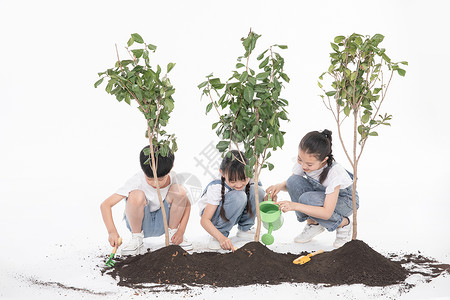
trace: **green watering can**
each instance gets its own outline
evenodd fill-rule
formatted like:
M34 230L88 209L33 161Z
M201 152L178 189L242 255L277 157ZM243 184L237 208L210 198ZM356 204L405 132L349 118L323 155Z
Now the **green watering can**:
M261 240L265 245L270 245L274 242L274 238L272 235L272 231L277 230L283 225L284 220L278 205L274 204L271 198L269 193L268 201L264 201L260 203L260 211L261 219L265 228L268 229L268 233L262 235Z

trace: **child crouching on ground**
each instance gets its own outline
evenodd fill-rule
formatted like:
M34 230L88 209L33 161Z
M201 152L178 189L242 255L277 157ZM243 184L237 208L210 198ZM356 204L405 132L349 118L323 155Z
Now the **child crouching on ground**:
M230 157L225 156L220 166L219 170L221 177L209 183L206 188L198 204L200 209L201 219L201 225L212 237L209 243L208 247L213 250L221 249L234 251L234 247L230 239L228 238L230 231L234 225L238 224L238 229L237 236L243 238L250 240L254 238L255 231L251 229L255 222L256 211L254 183L245 175L245 166L242 160L243 158L247 165L248 161L243 154L236 150L232 150ZM259 194L259 201L262 201L264 197L264 190L258 186Z
M279 190L288 191L292 201L279 201L282 212L295 211L299 222L308 221L302 232L293 239L295 243L308 243L317 235L321 233L326 229L331 232L336 230L336 238L333 245L336 249L351 240L351 222L349 218L353 213L352 196L353 183L352 176L340 165L335 162L332 153L332 133L328 129L321 132L316 131L310 132L303 137L299 145L297 162L293 169L293 175L283 182L269 187L265 192L273 194L275 200ZM357 209L359 206L359 198L356 192Z
M101 204L101 213L109 235L108 239L112 247L118 246L119 235L114 223L112 215L112 207L125 198L126 204L124 218L127 226L132 233L131 240L123 246L121 251L122 255L136 255L145 253L143 242L143 238L163 235L165 233L163 219L163 215L157 193L154 175L151 167L151 163L146 163L150 155L144 155L144 149L149 149L149 145L140 151L140 164L142 170L129 179L125 184L109 197ZM175 174L172 170L174 160L174 156L171 151L166 157L159 155L155 157L157 160L157 176L166 213L169 230L169 236L170 244L175 244L179 245L186 250L192 250L192 244L187 241L184 237L184 233L188 222L191 206L184 187L176 182Z

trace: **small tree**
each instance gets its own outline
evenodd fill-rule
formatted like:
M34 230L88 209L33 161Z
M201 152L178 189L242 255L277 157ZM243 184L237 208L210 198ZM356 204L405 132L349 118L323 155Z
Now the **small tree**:
M380 114L380 108L385 98L394 73L404 76L406 71L398 66L400 64L407 65L406 60L395 64L387 55L384 48L379 48L379 44L383 41L384 35L376 34L372 37L353 34L348 37L338 35L331 44L333 51L330 55L331 63L329 69L320 76L318 84L324 93L321 97L327 109L331 111L336 122L340 141L347 157L353 169L353 233L352 240L356 239L357 233L357 211L355 195L358 177L358 164L369 136L378 136L376 128L381 125L390 125L391 115L385 114ZM342 135L343 121L349 116L353 116L353 136L352 151L350 154ZM331 90L326 91L321 82L325 74L331 79Z
M114 68L107 69L105 72L97 73L101 78L93 85L97 88L102 83L105 78L108 78L108 83L105 89L107 93L114 95L119 102L124 101L130 105L132 100L136 101L138 108L145 116L147 123L147 129L145 135L148 138L150 147L144 154L150 157L145 163L149 164L151 158L151 167L154 175L157 192L163 215L165 234L165 242L167 247L169 243L168 227L165 209L161 195L157 176L158 154L164 157L168 155L170 151L175 152L177 151L176 139L174 134L169 134L161 128L167 125L171 113L174 107L174 100L172 97L175 91L167 75L175 65L174 63L168 63L166 74L162 77L160 64L156 69L151 67L149 55L150 51L155 52L157 46L145 43L139 34L133 33L125 48L131 59L125 60L120 60L118 50L116 44L117 61ZM129 49L135 42L144 48Z
M274 52L274 48L287 49L286 45L273 45L258 56L257 60L261 61L259 65L259 74L249 67L250 57L260 35L250 31L247 37L241 39L245 50L244 56L238 57L238 62L232 76L223 84L219 78L213 78L212 74L207 76L207 80L198 85L198 89L203 89L203 95L209 96L211 102L206 106L206 114L214 107L221 119L217 122L212 124L212 130L216 129L216 133L221 140L216 147L222 154L234 144L237 150L243 145L245 157L249 160L249 164L245 166L247 177L254 178L255 186L255 198L257 218L257 227L254 241L259 241L261 226L259 207L258 181L262 167L272 170L274 166L266 160L271 156L270 150L275 150L284 144L284 132L280 130L280 120L288 120L285 106L289 105L287 100L280 98L280 93L283 86L282 82L289 82L289 77L283 72L284 60L278 53ZM219 99L214 101L211 91L214 91ZM241 163L245 164L243 157L236 157Z

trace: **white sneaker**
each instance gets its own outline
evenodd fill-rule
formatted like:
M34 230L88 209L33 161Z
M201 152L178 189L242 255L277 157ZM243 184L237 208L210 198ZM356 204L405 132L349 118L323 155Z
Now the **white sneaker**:
M252 228L246 231L241 231L243 230L238 229L238 231L236 235L237 237L250 240L253 240L255 236L256 232L254 228L252 226Z
M335 248L339 248L351 240L352 226L350 219L348 219L349 221L350 222L346 225L342 227L336 229L336 238L333 244L333 245Z
M191 242L189 242L183 235L183 241L178 245L186 251L194 250ZM173 244L171 241L173 235L177 232L178 228L174 229L168 228L169 234L169 244L171 245Z
M132 233L132 235L131 239L127 244L122 247L121 254L125 256L130 255L137 255L144 254L145 252L143 241L144 236L143 232L139 233Z
M210 239L210 240L208 244L208 248L211 250L220 250L222 249L219 242L215 238L211 236Z
M294 238L294 242L299 243L306 243L310 242L313 238L324 231L325 229L322 225L318 224L316 225L310 224L306 224L302 232Z

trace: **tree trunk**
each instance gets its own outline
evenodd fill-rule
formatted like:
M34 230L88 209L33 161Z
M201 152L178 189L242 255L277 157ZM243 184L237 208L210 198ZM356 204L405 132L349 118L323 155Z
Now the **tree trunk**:
M357 214L356 195L357 176L357 170L355 165L354 170L353 186L352 195L353 214L353 229L352 240L355 240L357 236Z
M160 190L159 181L158 181L156 164L155 162L155 158L153 146L151 129L149 126L148 131L149 141L150 147L150 151L152 163L152 169L155 180L156 187L157 193L161 208L163 216L163 221L165 233L165 245L169 247L169 238L168 227L165 208L164 205Z
M355 240L357 236L357 215L356 198L356 194L357 172L357 167L358 163L356 154L357 148L357 124L358 116L355 110L354 112L354 130L353 151L353 186L352 195L353 217L353 229L352 240Z
M261 225L261 219L259 207L259 180L259 176L258 172L255 172L254 180L255 198L255 202L257 221L257 226L255 234L255 242L259 242L260 237ZM257 168L257 164L255 167L255 171Z

